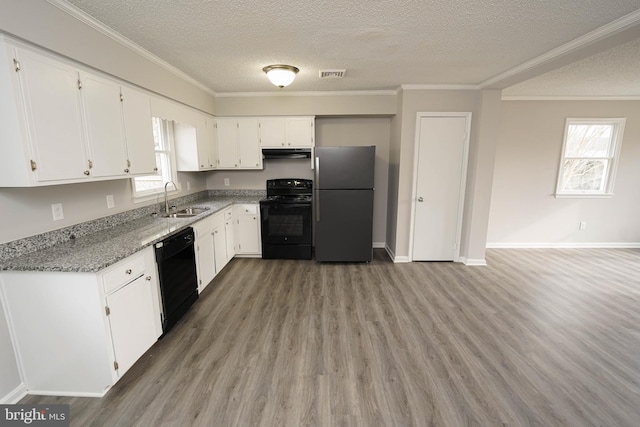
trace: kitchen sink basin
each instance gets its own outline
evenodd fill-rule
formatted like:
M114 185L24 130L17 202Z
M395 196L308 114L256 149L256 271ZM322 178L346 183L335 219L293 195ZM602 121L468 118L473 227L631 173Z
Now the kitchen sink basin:
M196 216L208 210L208 208L189 207L167 214L163 215L164 217L173 218L180 218L191 217Z

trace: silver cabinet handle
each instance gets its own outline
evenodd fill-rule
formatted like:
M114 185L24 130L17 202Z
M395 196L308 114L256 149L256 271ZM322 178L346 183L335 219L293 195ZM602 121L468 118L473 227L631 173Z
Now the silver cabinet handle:
M423 202L424 201L423 197L418 197L418 202Z

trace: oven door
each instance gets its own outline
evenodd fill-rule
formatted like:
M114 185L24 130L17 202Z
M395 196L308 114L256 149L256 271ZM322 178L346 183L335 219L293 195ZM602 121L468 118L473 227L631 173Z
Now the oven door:
M261 203L260 207L261 211L261 231L262 243L268 245L311 245L312 235L311 228L312 220L311 216L312 212L312 208L310 204L273 204Z

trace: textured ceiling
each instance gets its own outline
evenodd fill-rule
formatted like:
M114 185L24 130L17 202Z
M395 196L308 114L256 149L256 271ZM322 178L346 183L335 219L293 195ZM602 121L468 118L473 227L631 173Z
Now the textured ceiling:
M637 39L584 59L507 88L503 92L503 96L600 96L604 95L613 97L640 96L640 39Z
M300 67L300 72L295 82L284 91L329 91L394 89L403 84L478 84L601 27L640 8L640 0L353 0L349 1L271 0L254 1L248 0L68 0L68 2L218 93L279 91L267 81L261 69L268 64L283 63ZM348 69L345 78L319 80L319 69ZM638 43L630 44L632 60L637 71ZM612 58L604 55L588 64L596 67ZM565 75L558 71L560 79L581 70L568 67ZM548 88L552 89L551 77L541 77ZM613 56L630 57L622 50ZM523 86L523 90L536 92L533 87Z

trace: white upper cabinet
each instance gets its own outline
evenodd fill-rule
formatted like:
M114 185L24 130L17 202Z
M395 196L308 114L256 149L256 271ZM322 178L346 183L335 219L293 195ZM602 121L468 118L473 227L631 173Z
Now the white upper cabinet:
M88 171L86 147L82 118L82 109L77 70L46 55L15 47L8 47L6 51L8 57L0 72L0 82L3 95L0 100L2 107L1 123L2 141L0 151L2 164L0 185L20 186L38 182L43 183L70 180L85 179Z
M239 158L239 167L245 169L262 169L262 154L259 140L258 125L257 119L253 118L243 118L238 120L238 136Z
M152 173L155 166L155 156L152 140L152 125L149 116L149 101L135 101L125 108L122 95L128 90L116 81L85 70L70 61L20 42L0 37L0 50L5 54L0 63L0 134L0 163L0 187L23 187L83 182L89 179L114 179L127 177L133 173ZM144 159L140 167L132 168L132 159ZM147 138L143 144L141 135L147 133ZM142 114L138 107L144 108Z
M247 118L230 117L216 119L218 158L218 169L262 169L262 156L259 137L258 126L258 120L255 118Z
M86 129L89 146L89 164L91 175L97 177L105 177L116 176L124 174L128 168L122 109L121 90L119 83L86 73L80 72L80 84L85 116Z
M127 165L129 170L127 173L134 174L152 174L157 172L152 125L152 116L149 95L140 91L126 87L122 87L121 91L123 98L123 113L128 159Z
M282 148L286 147L286 126L284 118L278 117L273 117L269 118L259 118L259 125L260 143L263 148Z
M285 118L286 124L286 136L287 146L292 147L313 147L315 139L314 136L314 118L310 117L293 117L291 118Z
M176 146L177 162L177 169L180 171L205 171L217 168L217 149L215 129L215 119L211 116L206 115L193 111L186 112L187 119L183 119L183 121L174 123L174 133Z
M261 148L309 148L314 146L314 117L308 117L263 117L259 118L259 132Z
M218 148L216 127L216 123L215 118L209 116L205 116L205 139L207 148L209 167L213 169L218 168Z
M238 154L238 124L236 118L217 118L216 121L217 139L218 145L218 169L232 169L237 168L239 159Z

